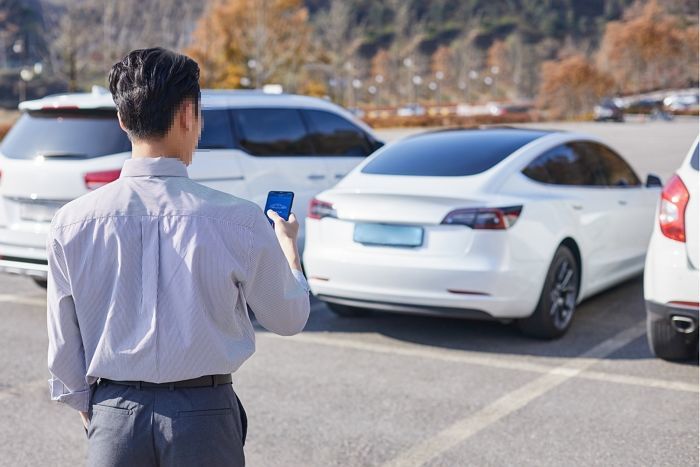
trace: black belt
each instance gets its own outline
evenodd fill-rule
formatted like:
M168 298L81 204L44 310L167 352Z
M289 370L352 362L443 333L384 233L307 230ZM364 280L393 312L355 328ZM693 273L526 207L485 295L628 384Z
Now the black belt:
M138 388L145 387L168 388L170 389L177 388L217 387L215 386L233 383L231 374L221 374L219 375L207 375L196 378L186 380L171 382L157 383L142 381L119 381L102 378L98 379L98 384L111 383L121 385L133 386Z

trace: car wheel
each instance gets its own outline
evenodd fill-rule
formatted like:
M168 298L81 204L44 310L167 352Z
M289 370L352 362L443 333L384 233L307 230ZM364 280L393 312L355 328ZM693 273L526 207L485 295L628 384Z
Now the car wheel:
M326 303L330 310L337 315L343 317L354 317L365 316L369 314L369 310L364 309L356 307L334 303Z
M32 278L37 285L45 289L47 288L47 280L45 279L36 278Z
M666 360L676 361L689 359L693 357L697 348L697 332L693 335L682 334L676 331L671 324L669 319L659 316L647 314L647 339L651 352L657 357Z
M523 333L536 338L553 339L562 336L569 328L574 315L579 284L579 277L577 261L571 251L566 246L560 246L555 254L547 274L539 300L535 310L531 316L518 321L518 326Z

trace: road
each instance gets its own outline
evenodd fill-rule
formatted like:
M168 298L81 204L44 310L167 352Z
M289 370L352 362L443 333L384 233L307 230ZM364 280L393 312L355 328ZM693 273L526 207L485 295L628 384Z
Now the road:
M652 358L645 342L642 285L640 276L584 302L577 311L571 331L562 339L548 343L522 337L512 325L376 313L364 318L336 318L321 302L312 301L312 315L304 333L288 339L257 330L257 354L234 375L235 386L250 416L247 456L250 466L478 466L647 465L698 466L698 363L669 363ZM0 466L81 466L85 453L85 439L77 413L47 400L45 293L26 278L0 275L0 421ZM697 122L646 124L557 124L603 136L640 171L651 169L666 179L679 163L697 131ZM383 133L388 140L407 133L403 130Z

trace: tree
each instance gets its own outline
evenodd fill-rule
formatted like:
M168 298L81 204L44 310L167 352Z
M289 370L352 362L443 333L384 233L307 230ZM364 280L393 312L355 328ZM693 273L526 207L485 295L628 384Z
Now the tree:
M548 61L543 63L541 76L542 80L538 98L538 104L540 108L549 111L550 116L554 118L569 118L578 116L591 111L596 102L609 93L613 86L613 80L609 75L597 69L595 65L582 55L574 55L559 61Z
M51 62L53 70L61 77L69 82L70 90L76 90L95 83L103 85L109 68L118 60L133 49L158 46L179 50L189 41L192 25L203 9L200 2L187 2L168 0L121 0L117 2L106 2L102 0L49 0L52 7L47 19L51 43Z
M329 77L333 85L331 95L334 100L340 102L342 94L341 83L345 83L347 89L355 77L351 72L355 67L346 67L347 63L352 63L358 49L362 43L364 32L364 25L358 24L354 21L354 12L351 4L345 0L331 0L328 8L317 12L314 21L314 29L321 61L328 64Z
M688 34L676 19L667 14L655 0L652 0L643 6L636 6L625 20L609 22L606 27L598 57L599 66L610 73L622 91L631 93L675 86L684 86L689 75L697 77L697 41L687 45ZM689 54L689 47L693 52Z
M311 41L311 29L308 23L308 11L301 0L220 0L213 3L200 19L195 30L192 45L185 51L200 63L202 70L202 82L207 87L245 87L248 79L253 86L258 87L266 83L280 83L286 88L294 90L304 65L313 59L309 52Z

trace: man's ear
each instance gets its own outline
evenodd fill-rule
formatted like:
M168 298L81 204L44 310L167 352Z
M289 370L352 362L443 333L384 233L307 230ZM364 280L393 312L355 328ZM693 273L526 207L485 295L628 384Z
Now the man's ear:
M194 103L189 99L185 99L182 103L179 109L179 118L180 124L182 129L188 132L192 130L195 126L197 122L197 117L195 113Z
M117 112L118 120L120 128L124 131L128 133L128 131L123 122L120 114L118 110Z

